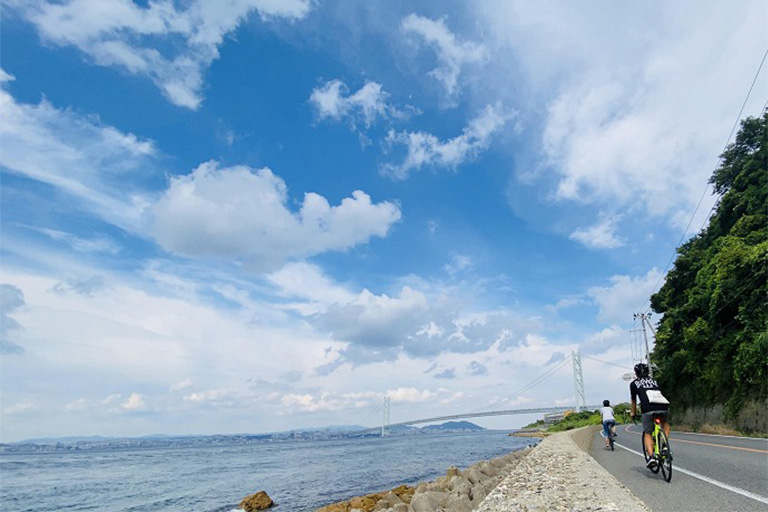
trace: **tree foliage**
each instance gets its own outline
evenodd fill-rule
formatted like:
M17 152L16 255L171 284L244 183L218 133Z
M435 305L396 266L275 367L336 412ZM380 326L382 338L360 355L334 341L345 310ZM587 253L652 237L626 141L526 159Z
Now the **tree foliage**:
M662 288L650 298L653 311L664 314L659 324L652 361L659 367L657 377L667 397L682 408L725 404L727 416L734 418L746 400L765 400L768 396L768 172L767 157L768 111L761 117L743 120L735 142L729 145L721 156L721 164L709 180L719 200L706 228L678 249L677 259Z

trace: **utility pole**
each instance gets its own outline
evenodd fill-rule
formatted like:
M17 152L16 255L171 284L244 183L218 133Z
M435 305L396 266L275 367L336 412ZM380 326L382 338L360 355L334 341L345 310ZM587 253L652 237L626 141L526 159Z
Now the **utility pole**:
M384 399L383 410L383 421L381 431L381 437L388 436L387 429L390 423L390 408L391 400L389 395L385 395Z
M645 314L641 313L637 313L633 315L635 319L640 319L642 328L643 335L645 343L646 355L646 359L649 369L649 376L653 379L653 368L651 364L650 358L650 354L647 335L645 328L646 322L647 322L652 332L654 332L650 324L649 317L650 319L650 313Z
M576 403L575 408L576 412L580 412L581 408L585 406L586 404L584 389L583 377L580 352L576 351L572 351L572 359L574 375L574 382Z

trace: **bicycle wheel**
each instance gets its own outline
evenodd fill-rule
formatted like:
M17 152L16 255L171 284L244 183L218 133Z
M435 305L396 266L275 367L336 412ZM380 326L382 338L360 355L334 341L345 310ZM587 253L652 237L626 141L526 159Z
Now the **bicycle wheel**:
M646 446L644 441L646 434L641 435L642 449L646 464L651 458L653 453L649 454L646 450ZM655 467L649 468L654 474L658 473L660 468L658 464L654 466Z
M659 447L660 457L659 466L665 481L670 482L672 475L672 458L670 452L669 443L665 434L662 430L659 434L659 441L660 445Z
M609 437L609 443L611 451L614 451L614 437L612 433Z

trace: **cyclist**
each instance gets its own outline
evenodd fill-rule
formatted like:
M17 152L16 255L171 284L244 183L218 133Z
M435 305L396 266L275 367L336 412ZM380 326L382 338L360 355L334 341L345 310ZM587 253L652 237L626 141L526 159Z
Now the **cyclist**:
M661 426L668 439L670 432L668 418L669 403L661 393L657 382L649 376L648 364L640 363L634 366L634 370L636 377L630 384L631 406L631 416L633 420L637 413L637 403L638 397L641 405L644 442L646 453L653 454L653 440L651 435L654 428L654 415L661 416ZM654 455L647 463L647 467L653 468L659 464Z
M602 421L606 447L607 448L611 447L610 446L609 442L611 435L615 435L616 420L615 420L613 408L610 405L610 400L603 400L603 407L601 412L602 416Z

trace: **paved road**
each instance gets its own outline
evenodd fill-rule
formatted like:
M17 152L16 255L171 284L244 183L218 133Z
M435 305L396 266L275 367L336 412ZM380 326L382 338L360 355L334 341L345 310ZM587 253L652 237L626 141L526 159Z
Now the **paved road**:
M639 426L619 425L615 452L604 449L604 440L598 431L595 435L591 452L593 457L655 512L741 512L768 511L768 439L745 438L672 432L670 443L674 456L672 481L668 483L663 480L660 472L655 475L646 469L641 449L641 439Z

